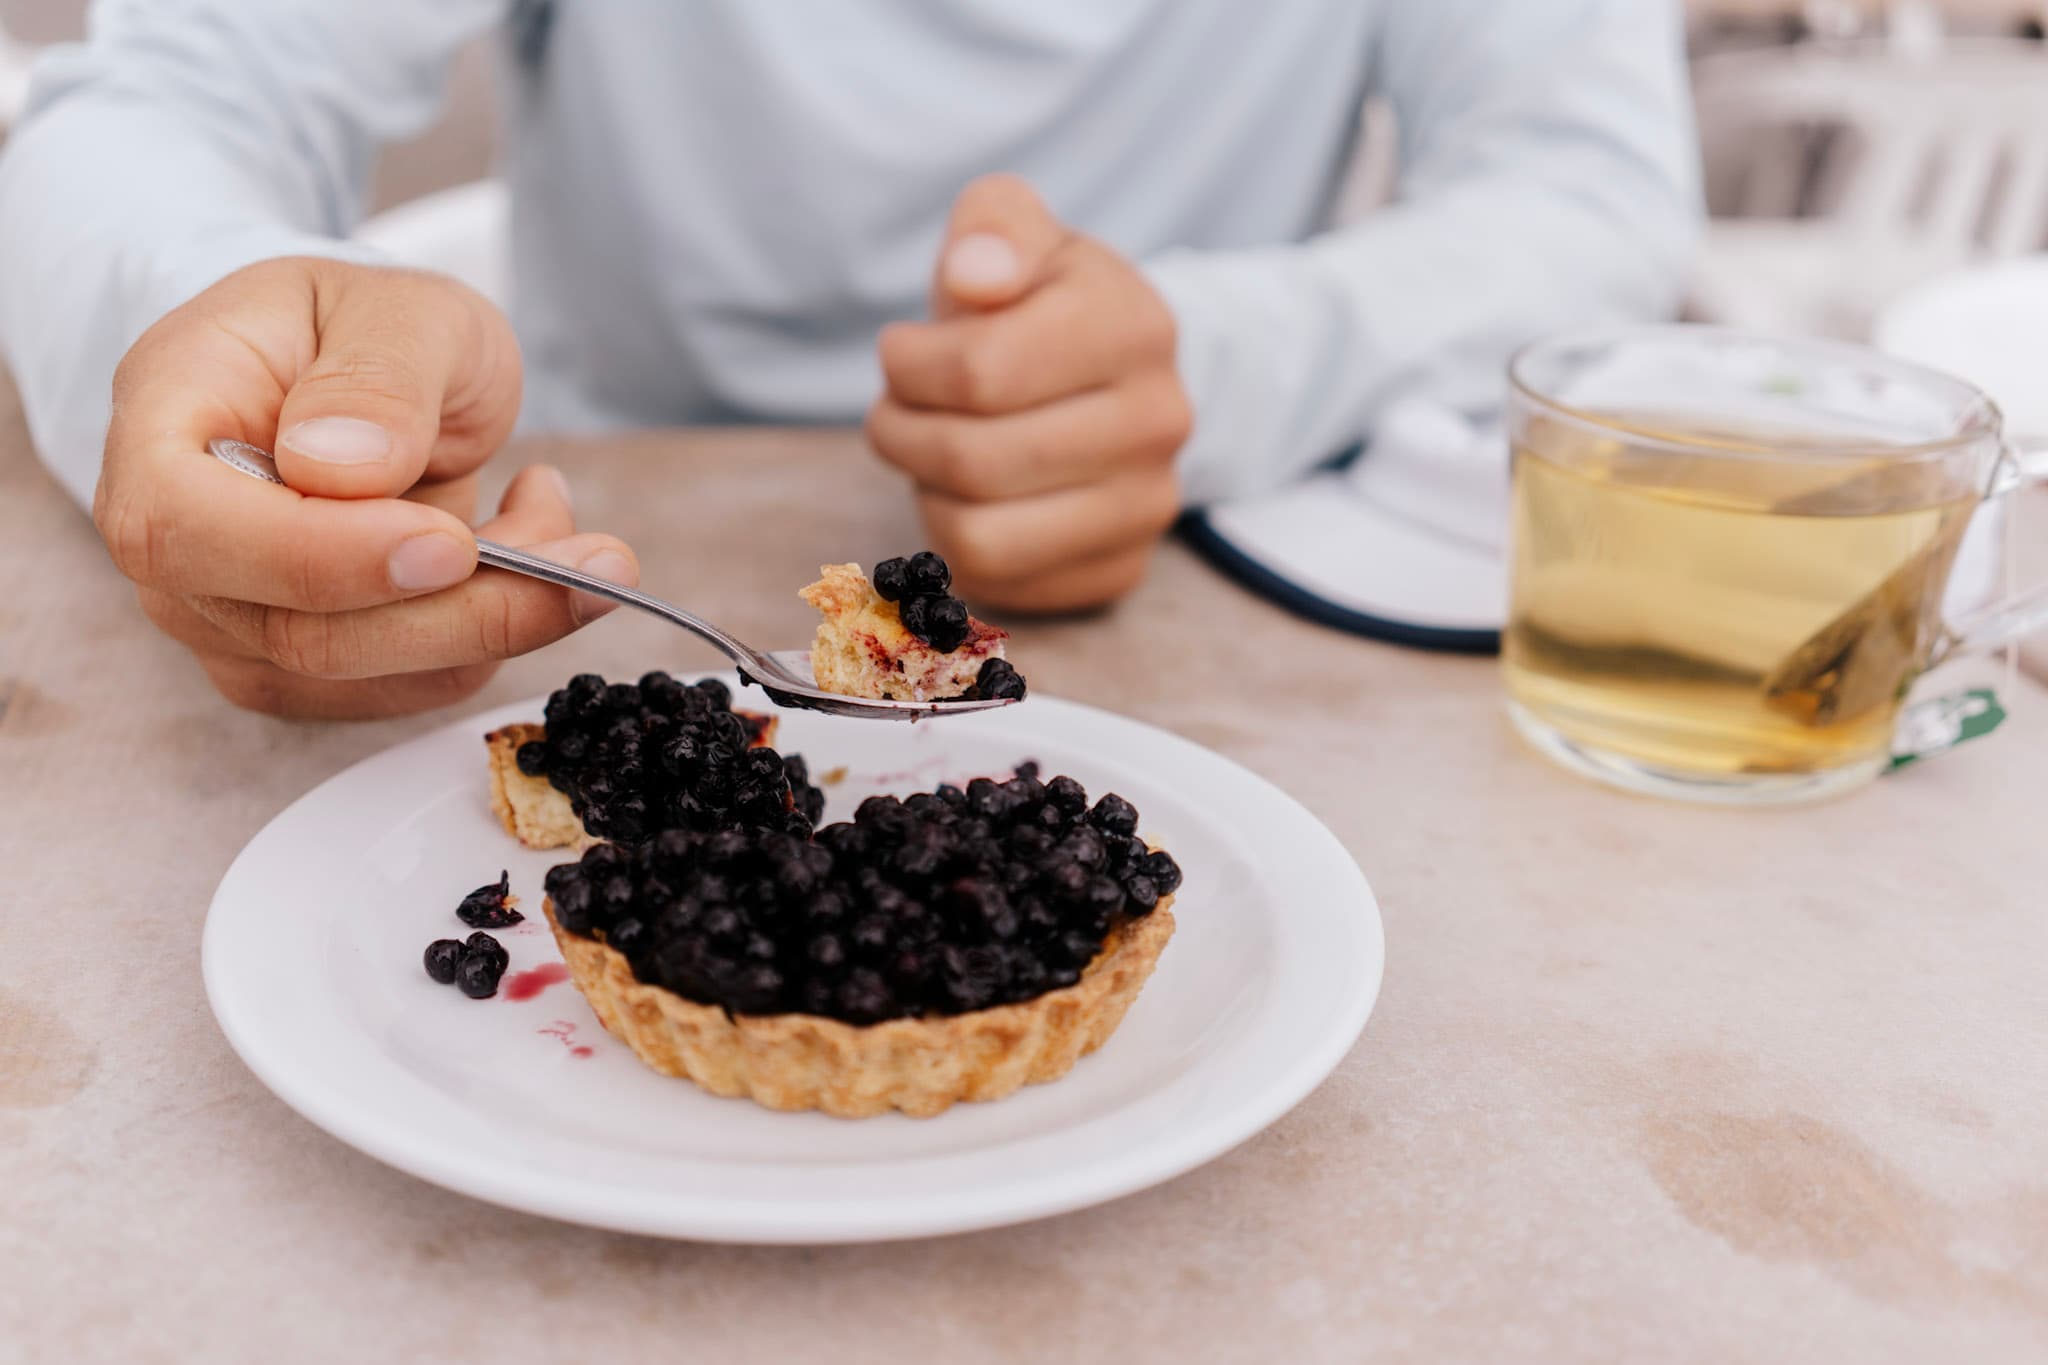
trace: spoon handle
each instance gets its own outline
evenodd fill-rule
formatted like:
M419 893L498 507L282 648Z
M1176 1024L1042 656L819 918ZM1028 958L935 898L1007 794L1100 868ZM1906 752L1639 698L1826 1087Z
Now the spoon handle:
M521 574L560 586L586 592L654 614L706 640L738 664L748 663L751 651L708 622L650 595L584 573L575 569L481 537L477 539L479 563Z

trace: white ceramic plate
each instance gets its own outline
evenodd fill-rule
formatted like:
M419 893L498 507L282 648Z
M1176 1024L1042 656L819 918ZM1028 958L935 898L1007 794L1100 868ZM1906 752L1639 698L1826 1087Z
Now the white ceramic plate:
M1128 798L1186 869L1175 933L1151 981L1111 1042L1060 1081L925 1120L779 1114L654 1074L605 1032L569 983L519 1000L519 975L560 961L538 911L543 871L562 857L518 848L489 812L483 734L501 723L540 717L542 698L467 719L381 753L327 781L278 816L243 851L220 884L204 929L206 990L225 1035L252 1070L289 1105L336 1137L406 1172L481 1199L571 1221L655 1235L750 1242L857 1242L984 1228L1077 1209L1151 1186L1217 1157L1271 1123L1307 1095L1352 1047L1376 998L1384 956L1378 912L1365 878L1337 840L1299 804L1256 776L1182 738L1089 708L1038 697L1023 707L911 727L785 712L778 747L806 755L815 777L844 764L848 776L828 788L828 820L847 817L865 795L1004 773L1024 758ZM459 898L506 866L531 918L500 936L513 960L498 998L475 1002L425 977L420 954L430 939L467 933L452 913Z

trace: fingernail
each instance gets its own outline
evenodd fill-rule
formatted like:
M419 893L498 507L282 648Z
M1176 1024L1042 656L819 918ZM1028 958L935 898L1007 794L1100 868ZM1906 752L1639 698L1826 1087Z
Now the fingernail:
M282 446L309 460L336 465L356 465L380 462L390 455L393 445L391 434L375 423L350 417L322 417L297 423L279 438Z
M947 251L945 259L945 274L949 285L980 289L998 288L1014 283L1021 269L1021 260L1014 246L1005 238L991 233L971 233L956 240Z
M420 592L439 590L463 581L473 572L474 560L469 548L450 534L429 532L410 537L394 549L388 561L388 575L393 586L401 591Z
M570 486L565 476L560 470L552 467L543 467L547 475L552 479L553 483L563 502L573 509L574 501Z
M637 572L631 560L615 550L605 549L597 552L576 566L586 574L623 586L636 586ZM579 624L587 623L615 609L618 604L609 599L578 591L571 591L572 614Z

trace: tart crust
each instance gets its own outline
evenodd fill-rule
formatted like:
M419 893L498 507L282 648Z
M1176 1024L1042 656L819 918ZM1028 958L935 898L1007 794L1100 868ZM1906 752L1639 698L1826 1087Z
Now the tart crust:
M485 735L489 758L491 808L505 829L527 848L543 850L567 847L579 852L602 840L587 833L573 810L568 797L543 777L530 776L519 769L515 755L523 744L545 738L545 726L531 723L513 723ZM735 712L759 730L749 747L772 746L778 723L776 716L745 712Z
M895 1109L914 1117L936 1116L957 1102L999 1100L1025 1085L1055 1080L1108 1040L1141 990L1175 929L1168 896L1149 914L1114 927L1076 984L1025 1001L956 1015L892 1019L864 1027L807 1014L735 1015L718 1006L701 1004L636 979L625 956L599 941L562 929L550 897L542 906L573 980L606 1028L629 1045L645 1064L665 1075L690 1079L714 1095L748 1098L777 1111L819 1110L843 1118L869 1117Z

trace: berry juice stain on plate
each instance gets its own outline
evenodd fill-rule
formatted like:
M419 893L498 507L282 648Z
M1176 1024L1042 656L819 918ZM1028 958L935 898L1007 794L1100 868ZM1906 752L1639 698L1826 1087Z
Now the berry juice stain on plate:
M514 974L505 982L504 995L508 1001L518 1002L534 999L549 987L567 981L569 973L565 963L551 962Z
M579 1044L575 1041L577 1026L572 1021L556 1020L546 1027L536 1030L537 1034L554 1038L566 1048L572 1057L580 1058L588 1058L594 1055L594 1049L589 1046Z

